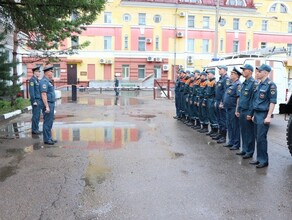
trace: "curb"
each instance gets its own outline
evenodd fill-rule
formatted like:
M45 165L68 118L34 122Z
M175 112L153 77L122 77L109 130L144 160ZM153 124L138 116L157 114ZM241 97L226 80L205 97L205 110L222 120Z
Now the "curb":
M30 106L27 107L21 110L15 110L15 111L0 115L0 119L1 121L4 120L8 119L21 114L27 112L31 110L33 108Z

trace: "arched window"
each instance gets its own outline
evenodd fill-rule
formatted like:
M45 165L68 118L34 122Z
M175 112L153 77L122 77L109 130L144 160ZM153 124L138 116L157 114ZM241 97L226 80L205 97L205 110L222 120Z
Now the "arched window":
M277 3L274 3L270 8L269 12L276 12Z
M280 12L283 13L287 13L287 11L288 11L286 6L284 4L280 4Z
M286 5L282 3L275 3L270 7L269 12L277 12L284 13L288 13L288 10ZM281 8L278 8L278 4L279 6Z

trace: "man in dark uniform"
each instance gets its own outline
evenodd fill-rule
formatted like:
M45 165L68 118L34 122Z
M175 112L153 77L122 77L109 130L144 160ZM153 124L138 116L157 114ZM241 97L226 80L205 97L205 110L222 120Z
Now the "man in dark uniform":
M211 135L215 133L217 134L218 133L218 129L219 127L215 111L215 71L213 70L207 70L208 77L208 81L206 91L206 95L207 105L208 121L209 119L211 129L206 135L210 136Z
M116 87L114 89L116 96L119 96L119 87L118 89L119 85L119 82L118 77L119 76L115 75L114 87Z
M194 73L190 73L190 80L188 90L187 101L186 110L188 117L188 123L187 121L186 125L191 126L194 124L193 115L192 107L193 103L192 98L194 83L194 77L195 77Z
M258 71L258 80L260 81L254 93L253 104L253 120L255 128L255 132L257 147L257 157L256 161L251 161L250 164L257 165L256 168L262 168L268 166L269 162L268 154L268 150L267 135L269 128L273 111L277 102L277 88L274 82L273 82L267 77L271 71L271 66L263 64L259 67L257 67Z
M176 115L172 118L176 119L180 118L180 95L179 91L180 87L180 73L182 72L178 71L177 73L177 77L175 83L175 99Z
M240 95L237 107L236 116L239 117L242 143L242 148L240 152L236 153L237 155L241 155L243 159L247 159L252 157L254 152L255 146L254 124L251 119L252 119L252 99L254 91L257 85L256 80L252 76L254 70L253 66L246 63L243 67L239 67L242 69L242 74L245 79L246 80L242 83Z
M38 135L42 133L43 132L39 131L39 124L41 109L41 99L39 85L40 70L40 66L37 66L32 69L33 73L33 76L30 78L29 83L29 88L30 100L32 107L32 125L31 130L32 128L32 134L36 134Z
M240 148L240 133L239 122L239 118L235 115L238 98L240 94L241 88L241 82L239 81L240 75L241 77L241 72L234 67L230 75L231 83L225 92L223 100L224 109L225 108L227 113L226 116L227 127L228 133L228 144L225 144L224 147L229 147L231 151L232 150L236 150Z
M197 95L199 87L200 87L200 72L199 70L195 70L195 76L193 90L193 98L192 96L193 102L193 108L192 108L195 121L193 128L196 129L200 129L201 127L198 112L198 104L197 106L198 100Z
M201 133L205 133L208 132L208 126L207 107L207 103L205 97L206 89L207 85L207 81L206 76L207 78L207 73L204 71L202 71L200 75L200 86L198 89L197 93L198 101L197 106L198 104L198 113L201 126L201 129L196 130Z
M223 96L226 90L226 89L230 84L230 79L228 75L227 74L227 70L228 70L227 66L221 65L223 66L218 66L220 78L216 84L215 91L215 96L216 114L219 126L219 134L211 138L214 140L218 140L217 143L225 143L226 141L226 136L227 132L226 125L226 109L224 109L223 104Z
M56 140L53 140L52 137L51 131L53 124L54 117L55 99L55 91L53 83L52 85L53 73L53 66L49 66L45 68L44 69L44 76L41 80L40 83L40 89L42 101L42 111L44 116L43 129L43 137L44 143L50 145L54 145L55 142L56 144Z
M184 106L183 93L184 95L184 88L186 80L185 77L186 77L186 73L182 70L181 69L180 80L180 86L179 90L180 106L179 105L180 110L178 111L180 111L180 115L179 120L183 120L185 119Z

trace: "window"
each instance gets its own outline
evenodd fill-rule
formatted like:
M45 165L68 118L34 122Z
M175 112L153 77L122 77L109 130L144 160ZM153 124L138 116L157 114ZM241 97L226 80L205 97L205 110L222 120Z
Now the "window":
M209 51L209 40L207 39L203 39L203 40L202 44L203 42L202 49L203 54L204 53L208 53Z
M139 13L139 18L138 25L146 25L146 14L144 13Z
M292 56L292 44L287 44L287 52L288 56Z
M224 43L223 39L220 39L220 51L223 52L223 41Z
M146 49L145 41L146 41L145 37L139 37L138 42L138 50L141 51L145 51Z
M131 17L130 14L127 13L123 15L123 21L127 22L131 21Z
M288 33L292 33L292 22L288 22Z
M253 21L252 20L248 20L246 23L247 28L251 28L253 25Z
M274 4L270 7L269 12L276 12L277 3Z
M122 78L125 79L129 79L130 75L129 72L130 74L130 69L129 65L122 65Z
M60 78L60 64L53 64L54 69L53 67L54 74L53 78Z
M104 39L104 50L111 50L111 45L112 37L110 36L105 36Z
M190 28L194 28L195 26L195 16L189 15L188 18L188 27Z
M205 16L203 16L203 28L205 29L209 29L209 17Z
M268 21L267 20L263 20L262 23L262 31L267 31L268 27Z
M260 48L263 49L267 47L267 43L265 42L261 42L261 44Z
M225 19L220 17L219 20L220 27L221 25L222 27L225 26L226 22L226 20Z
M27 65L23 63L22 64L22 73L23 77L25 77L26 79L27 75Z
M111 12L105 12L104 15L104 23L112 23L112 16Z
M235 53L239 52L239 41L233 41L233 53Z
M77 36L72 36L71 39L71 46L72 48L76 48L79 44L79 37Z
M161 79L161 66L155 65L154 68L154 78L159 79Z
M234 18L233 21L233 30L239 30L239 19L238 18Z
M153 19L155 23L160 23L161 20L161 16L159 15L154 15Z
M246 4L245 0L227 0L226 5L235 6L246 6Z
M138 79L144 79L145 77L145 65L138 65Z
M287 8L284 4L280 4L280 12L283 13L287 13Z
M155 41L155 49L158 50L159 50L159 38L160 37L156 36Z
M124 40L124 48L127 49L128 49L128 37L129 36L125 35Z
M187 44L187 51L190 52L194 52L194 49L195 45L194 44L195 40L193 39L188 39Z

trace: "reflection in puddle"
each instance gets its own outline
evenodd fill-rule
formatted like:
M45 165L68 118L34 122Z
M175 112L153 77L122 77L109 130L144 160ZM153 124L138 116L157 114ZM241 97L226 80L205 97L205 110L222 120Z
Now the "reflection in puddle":
M16 123L9 124L4 128L0 129L0 139L14 139L23 138L28 136L27 132L30 132L31 127L31 123L29 122L18 122Z
M121 97L105 98L87 97L78 97L77 101L73 103L75 103L81 105L101 106L111 106L115 105L124 106L139 105L144 103L143 101L136 98L120 96ZM61 99L61 103L66 103L71 102L69 98L68 100L68 97L64 97Z
M124 145L129 142L134 142L138 141L139 137L139 133L137 128L133 124L118 122L90 122L86 123L82 122L76 122L72 123L55 123L53 130L53 137L60 141L67 142L71 142L69 146L63 148L75 148L96 149L109 149L120 148Z

